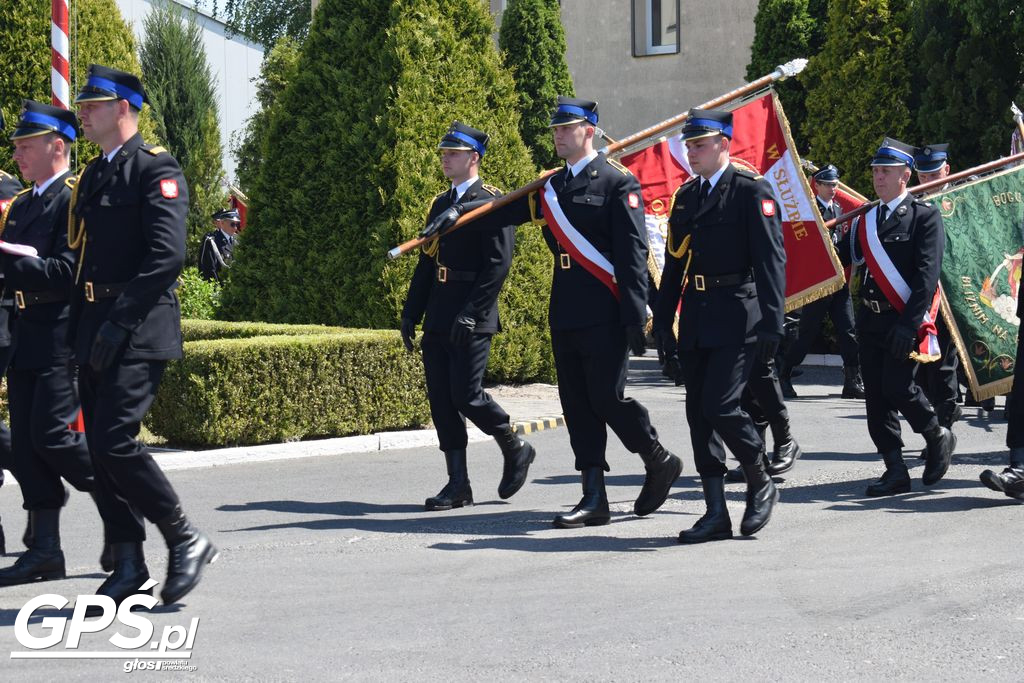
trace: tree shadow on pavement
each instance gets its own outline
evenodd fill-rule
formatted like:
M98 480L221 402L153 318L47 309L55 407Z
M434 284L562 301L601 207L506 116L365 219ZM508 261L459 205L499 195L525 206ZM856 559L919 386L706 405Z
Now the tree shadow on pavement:
M823 508L832 511L853 511L876 510L898 513L945 513L1019 505L1018 501L987 490L975 479L944 479L933 487L925 488L918 477L912 477L912 492L887 497L873 498L865 496L865 488L876 479L864 479L830 483L787 486L780 488L782 505L833 503ZM961 490L978 492L983 491L991 496L956 495L952 493Z

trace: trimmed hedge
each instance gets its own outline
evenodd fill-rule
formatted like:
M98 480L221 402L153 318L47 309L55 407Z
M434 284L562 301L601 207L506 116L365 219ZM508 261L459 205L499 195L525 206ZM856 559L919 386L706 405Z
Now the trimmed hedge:
M185 342L185 359L169 363L146 427L177 445L206 446L244 445L307 438L361 434L423 426L430 420L422 364L418 354L406 354L397 331L355 331L321 328L312 333L245 336L257 331L290 326L238 325L232 328L207 325L205 321L190 321L183 326L188 336L198 340ZM202 334L233 333L238 339L202 339Z
M379 334L380 330L352 329L319 325L296 325L260 322L236 322L194 319L183 319L181 324L185 342L218 339L238 339L265 336L302 336L350 333L354 336Z

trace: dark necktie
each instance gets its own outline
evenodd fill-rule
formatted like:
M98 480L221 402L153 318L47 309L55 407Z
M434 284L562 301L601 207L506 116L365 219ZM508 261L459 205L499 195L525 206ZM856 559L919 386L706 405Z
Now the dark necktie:
M104 155L96 164L90 180L90 189L98 187L100 180L105 172L109 163L109 162Z
M454 186L449 193L449 205L453 205L457 202L458 198L458 194L456 189Z
M573 173L571 167L567 167L565 177L565 184L568 185L571 181L573 178Z
M880 204L878 211L878 227L885 223L888 213L888 207L884 204Z
M710 181L702 179L698 197L698 209L703 206L710 193L711 189L711 185Z

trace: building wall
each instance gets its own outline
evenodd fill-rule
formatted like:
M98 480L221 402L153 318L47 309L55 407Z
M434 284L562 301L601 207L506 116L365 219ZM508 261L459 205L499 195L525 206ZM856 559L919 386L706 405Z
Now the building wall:
M200 11L197 21L202 30L202 38L207 58L217 88L219 121L225 171L228 181L233 179L236 164L228 149L231 134L243 129L246 121L258 108L254 78L258 77L264 53L262 46L251 42L239 35L229 35L223 23ZM117 0L120 11L141 44L144 19L159 0ZM194 9L194 4L188 0L174 0L187 9Z
M629 0L561 0L561 14L567 41L567 61L578 97L599 101L600 125L614 138L620 138L659 122L744 84L753 38L757 0L722 0L714 4L697 0L679 0L679 53L637 57L633 56L633 2ZM490 0L492 10L498 16L506 0ZM640 15L647 9L644 0L636 0Z

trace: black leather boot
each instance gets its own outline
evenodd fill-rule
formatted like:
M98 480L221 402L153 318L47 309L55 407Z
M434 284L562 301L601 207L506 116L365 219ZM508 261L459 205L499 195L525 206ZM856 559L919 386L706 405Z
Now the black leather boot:
M743 466L747 483L746 502L746 507L740 527L741 534L745 536L753 535L763 528L769 521L775 505L779 499L779 493L770 476L765 470L763 460L757 457L752 464Z
M1000 474L988 469L981 473L979 478L984 485L992 490L1005 493L1009 496L1023 500L1024 490L1024 447L1010 449L1009 465Z
M556 516L553 522L555 527L569 529L582 528L586 526L596 526L605 525L610 522L610 511L604 481L604 468L597 467L585 469L581 473L583 492L583 497L570 513Z
M844 366L844 384L841 397L845 399L865 399L865 394L859 366Z
M956 436L949 430L939 424L923 433L927 444L927 452L922 480L927 487L940 481L947 471L956 445Z
M792 369L783 363L778 368L778 377L780 388L785 399L796 399L798 396L792 383Z
M206 535L193 525L185 516L178 506L172 513L156 523L168 546L169 553L167 575L161 594L161 600L166 604L172 604L177 602L191 591L199 582L206 565L215 562L219 556L219 552Z
M60 545L59 525L60 509L55 509L29 510L33 532L32 545L16 560L15 564L0 571L0 585L8 586L66 578L65 559Z
M460 507L473 505L473 497L468 474L465 449L445 451L445 457L449 481L436 496L426 499L425 504L425 511L442 511Z
M903 459L902 451L897 449L882 454L886 469L881 478L866 488L865 495L869 497L881 497L911 492L911 482L908 470Z
M766 469L769 475L779 475L791 470L798 458L802 455L802 451L790 432L790 423L787 415L774 421L771 425L774 445L772 458Z
M734 536L726 503L724 488L724 481L722 477L702 477L701 480L707 511L695 524L691 529L681 531L678 537L679 544L693 544L728 539Z
M137 594L152 595L152 588L140 589L151 578L146 565L141 542L118 542L111 544L111 553L113 564L113 571L101 585L95 594L109 596L117 606L130 597ZM103 612L99 606L89 606L86 611L86 617L102 616Z
M494 437L501 450L504 462L502 478L498 487L498 494L501 499L508 499L520 490L527 480L529 467L535 459L535 450L533 446L518 436L510 424L505 431Z
M646 473L645 480L640 493L634 504L634 513L638 516L644 516L652 513L663 505L669 494L671 487L680 475L682 468L682 463L680 459L666 449L656 440L648 451L639 454L645 465Z
M6 540L4 532L2 525L2 520L0 520L0 555L6 555Z

